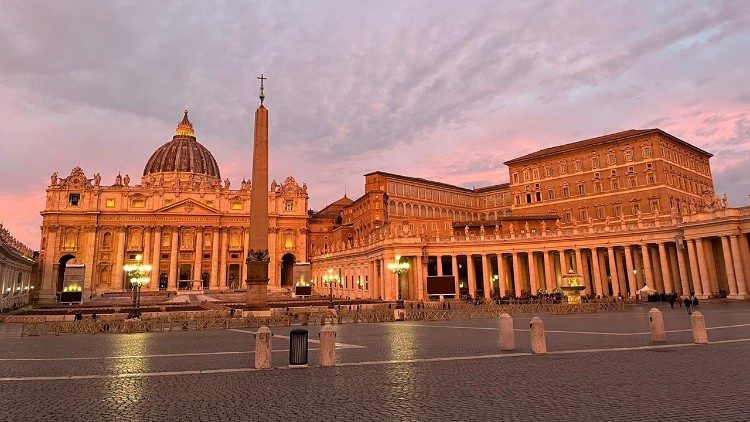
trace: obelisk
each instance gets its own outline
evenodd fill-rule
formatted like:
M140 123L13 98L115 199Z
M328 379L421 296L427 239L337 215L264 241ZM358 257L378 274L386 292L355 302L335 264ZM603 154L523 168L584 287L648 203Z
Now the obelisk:
M247 258L247 309L257 314L269 311L267 297L269 256L268 247L268 112L263 103L265 97L264 92L264 82L265 78L262 74L259 78L261 82L260 89L260 104L255 114L254 146L253 154L250 211L250 229L249 250Z

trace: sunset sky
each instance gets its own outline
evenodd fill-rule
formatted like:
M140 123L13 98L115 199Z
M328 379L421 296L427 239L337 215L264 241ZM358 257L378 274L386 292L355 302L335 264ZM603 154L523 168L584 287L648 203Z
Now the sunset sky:
M508 181L504 161L537 149L627 129L657 127L710 152L717 193L729 193L730 206L747 206L750 180L750 2L637 2L591 1L477 2L354 1L328 2L5 1L0 4L0 219L18 239L37 250L45 192L52 171L66 177L77 164L90 177L100 171L103 184L111 185L119 171L138 182L149 156L172 136L185 108L189 109L197 139L214 154L223 176L237 186L242 178L250 178L253 113L258 104L258 75L264 72L270 120L270 178L280 181L289 175L309 186L311 208L317 209L345 194L354 199L363 192L364 173L379 170L471 187Z

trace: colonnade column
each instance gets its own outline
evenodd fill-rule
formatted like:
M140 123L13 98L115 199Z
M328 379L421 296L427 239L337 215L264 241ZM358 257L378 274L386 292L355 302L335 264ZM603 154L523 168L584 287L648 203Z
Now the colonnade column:
M507 294L506 282L507 274L507 270L502 252L497 254L498 274L498 283L499 293L500 297L505 297Z
M559 251L560 259L560 263L561 271L563 275L567 274L570 269L569 265L568 264L567 254L565 249Z
M544 265L545 279L546 289L547 293L552 293L555 288L555 278L553 260L551 256L552 251L544 251L543 254Z
M147 263L151 261L151 246L152 246L151 242L152 228L147 226L144 230L143 251L142 258L142 262Z
M115 255L115 263L113 284L114 284L113 288L120 290L124 288L123 283L123 276L124 272L123 269L126 237L125 237L126 227L117 227L116 230L117 235L116 250L114 251ZM48 251L48 253L53 253L53 251Z
M611 246L607 248L608 260L610 271L610 282L613 296L619 295L620 291L619 281L617 272L617 268L615 259L614 248Z
M216 290L219 289L219 242L220 244L219 234L220 232L218 227L213 229L212 238L211 268L210 279L211 277L210 285L212 290Z
M442 257L442 255L438 255L437 258L437 275L439 276L443 276Z
M203 227L196 227L196 238L194 248L194 259L193 280L199 280L199 289L202 290L203 288L201 275L202 271L202 257L203 235Z
M691 278L692 292L699 296L703 295L702 283L696 251L696 247L695 242L691 239L687 239L688 255L688 259L690 267L691 273Z
M730 249L730 245L728 236L720 236L722 245L722 249L727 280L730 295L734 296L738 294L737 285L737 281L735 275L732 253Z
M664 288L664 293L671 294L673 290L672 287L672 277L670 277L670 272L668 262L668 257L666 251L666 243L660 242L658 245L659 258L660 262L662 277Z
M648 244L644 243L641 247L641 256L643 261L644 269L644 276L646 284L650 288L654 289L654 274L651 263L651 259L649 251Z
M489 265L489 261L486 254L482 254L481 256L483 279L483 288L484 292L483 296L486 298L490 298L492 289L492 276L491 265Z
M177 290L178 286L177 285L178 271L177 267L178 255L179 227L174 227L172 233L170 247L171 245L170 258L170 268L168 282L168 289L172 289Z
M631 296L633 296L637 290L636 275L633 271L634 271L632 252L630 245L625 245L624 250L626 265L626 278L628 281L628 286Z
M535 255L533 251L527 253L528 259L529 274L530 284L529 282L531 293L532 295L536 295L539 289L538 282L538 272L536 260Z
M161 227L153 227L153 247L151 253L151 261L152 269L151 273L150 290L159 290L159 280L160 270L159 266L161 255Z
M420 255L416 255L415 259L417 270L415 273L417 280L416 281L417 300L421 301L425 299L425 279L424 274L423 257Z
M472 298L475 298L476 292L476 277L473 259L473 255L467 253L466 257L467 261L467 280L468 284L469 294Z
M742 264L742 252L740 248L738 236L736 234L729 237L732 253L732 257L738 289L738 294L744 299L748 292Z
M697 238L695 241L696 252L698 261L698 268L700 272L700 277L703 291L703 295L707 296L712 293L711 285L705 255L703 242L701 238Z
M514 293L515 297L520 297L522 288L521 285L521 278L519 258L518 252L512 252L513 279Z
M583 261L582 251L579 247L575 249L575 255L576 265L575 263L576 270L575 268L576 273L580 274L583 279L584 285L589 294L591 291L591 285L590 280L587 273L584 268Z
M454 277L455 298L459 298L460 297L460 293L459 278L458 272L457 255L451 255L452 267L452 274Z
M684 244L680 239L675 245L681 288L682 288L682 295L685 296L689 295L690 289L688 278L687 269L685 262L684 251L683 252Z
M623 261L618 250L615 249L614 252L616 269L618 277L618 283L620 290L620 292L624 297L627 296L628 287L627 284L627 275L625 274L625 270Z
M598 251L596 247L591 247L591 258L593 274L592 273L594 287L595 289L595 295L599 296L603 295L603 291L600 266Z

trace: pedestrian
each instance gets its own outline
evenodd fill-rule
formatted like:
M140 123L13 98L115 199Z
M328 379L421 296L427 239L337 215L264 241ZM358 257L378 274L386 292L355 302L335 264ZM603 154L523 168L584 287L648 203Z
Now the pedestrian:
M698 309L700 308L699 304L699 300L698 300L697 296L694 296L693 301L692 299L692 304L693 308L697 310Z
M690 315L692 314L691 305L691 301L690 297L686 297L684 300L685 307L687 311L688 315Z
M669 301L671 309L674 309L675 299L676 301L676 295L670 294L669 297Z

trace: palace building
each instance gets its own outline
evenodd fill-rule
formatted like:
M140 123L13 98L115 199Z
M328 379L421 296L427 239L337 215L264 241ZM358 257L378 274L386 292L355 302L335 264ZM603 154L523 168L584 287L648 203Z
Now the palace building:
M643 289L703 297L722 294L735 299L748 299L750 207L730 208L726 199L715 196L708 153L659 129L630 130L549 148L507 161L509 183L471 189L424 179L376 171L365 174L365 193L355 200L345 196L316 212L308 210L308 189L289 176L282 184L272 182L268 191L269 218L270 292L289 293L294 284L292 268L295 263L310 261L313 293L327 295L329 290L322 277L333 270L342 282L332 287L336 297L423 300L467 294L476 297L533 295L556 290L564 273L579 273L586 287L585 294L634 296ZM41 279L40 299L52 301L62 292L79 288L84 297L129 289L122 265L141 259L154 267L146 291L194 290L207 294L244 289L250 225L250 182L243 180L237 188L221 178L219 167L208 149L197 141L186 111L171 141L158 148L148 161L139 184L118 175L112 185L103 185L98 173L89 177L77 166L67 177L52 176L43 217L40 257ZM397 259L411 264L406 274L392 274L387 267ZM433 287L442 279L442 290Z
M197 141L187 110L172 139L157 149L146 163L140 183L131 185L129 176L117 176L112 185L103 185L98 173L89 178L78 166L67 177L58 178L56 173L52 175L43 216L41 250L41 280L40 301L52 301L59 292L81 289L84 298L109 291L123 291L130 287L123 272L123 264L136 262L137 257L152 265L151 282L144 290L176 290L180 289L218 291L244 288L250 224L250 182L243 180L237 187L231 186L229 179L221 180L219 167L209 150ZM280 185L274 181L268 194L271 289L279 290L292 285L292 265L307 258L308 198L306 184L301 186L290 176ZM66 276L66 268L82 272L81 276Z

